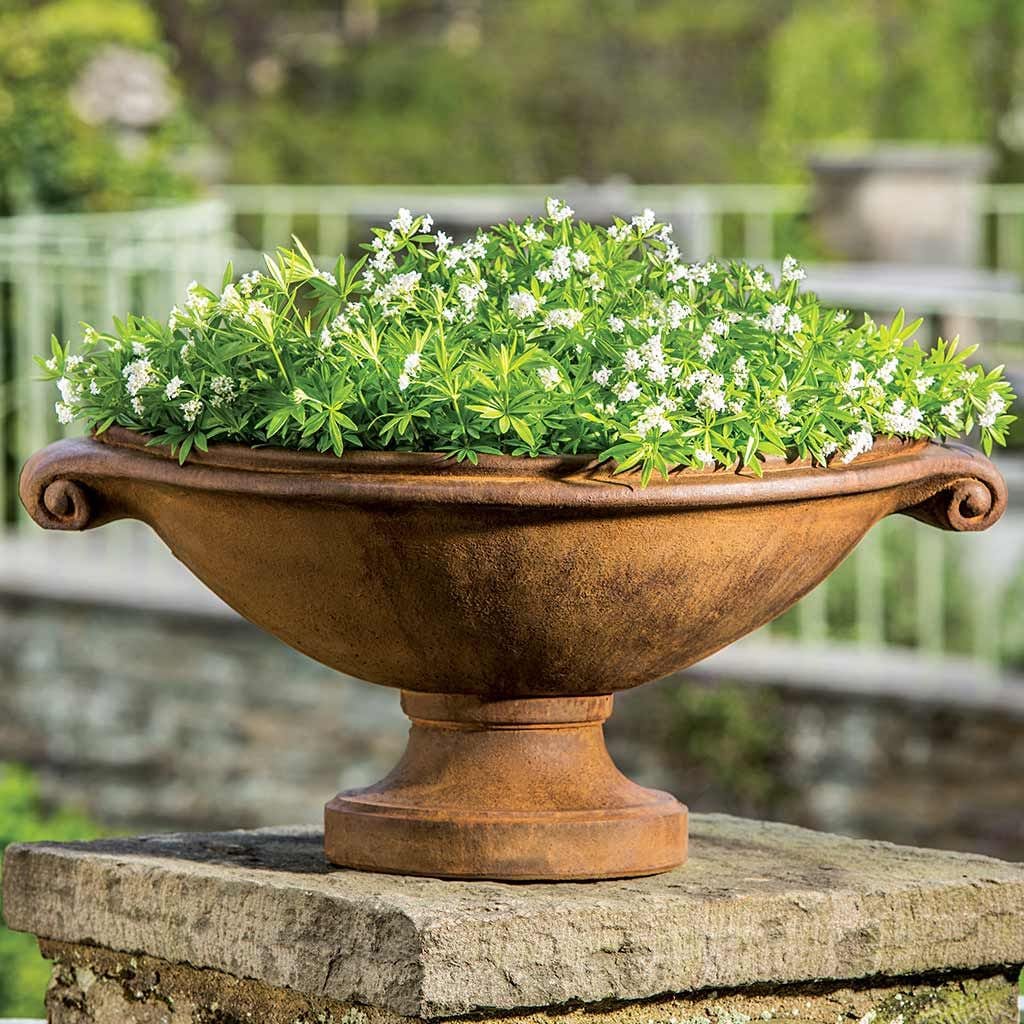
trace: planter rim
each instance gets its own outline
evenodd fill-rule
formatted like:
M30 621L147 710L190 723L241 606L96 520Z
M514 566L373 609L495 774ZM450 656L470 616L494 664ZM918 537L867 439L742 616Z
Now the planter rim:
M452 506L489 506L524 509L562 509L575 514L604 514L768 505L885 491L892 494L892 510L917 505L926 494L952 487L950 512L956 529L982 529L1001 515L1006 499L1005 482L991 462L971 449L921 440L880 439L873 450L847 464L826 468L780 458L765 460L763 477L734 469L676 470L666 480L657 475L642 489L636 472L614 476L612 466L587 455L554 457L481 456L479 466L455 462L441 453L350 451L341 456L225 443L211 445L209 452L196 452L181 466L167 447L147 446L146 434L112 426L101 436L59 442L30 459L22 475L22 499L39 521L52 528L79 529L92 518L87 494L74 484L106 479L284 501L309 501L396 508L415 505ZM118 514L111 506L103 516L108 520Z

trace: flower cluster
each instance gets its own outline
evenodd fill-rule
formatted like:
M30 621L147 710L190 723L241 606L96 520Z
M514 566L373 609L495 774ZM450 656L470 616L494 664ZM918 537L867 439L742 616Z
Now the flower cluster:
M846 462L871 449L878 434L918 438L960 436L978 426L985 451L1005 439L1013 393L1001 373L968 366L955 340L923 348L911 340L920 323L851 323L847 314L825 308L801 287L805 271L789 257L778 274L739 263L685 262L668 226L649 210L605 228L576 221L569 205L552 198L546 216L484 229L459 242L435 228L431 217L403 210L365 246L366 255L350 267L340 258L332 273L318 269L300 243L235 281L230 266L218 292L193 283L165 323L132 315L108 335L90 328L76 353L56 342L44 371L61 389L56 411L63 423L78 417L99 431L114 423L148 433L186 455L216 439L343 452L347 447L441 451L475 462L480 453L524 455L591 453L641 471L643 481L677 467L758 467L766 455Z

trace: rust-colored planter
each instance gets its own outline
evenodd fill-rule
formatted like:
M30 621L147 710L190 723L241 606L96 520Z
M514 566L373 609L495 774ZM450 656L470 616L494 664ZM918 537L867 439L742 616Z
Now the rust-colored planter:
M644 489L585 458L483 458L479 467L455 464L439 455L353 452L341 457L220 445L182 465L132 432L113 428L100 438L61 441L33 456L22 473L21 499L45 529L82 530L128 516L147 522L198 577L241 614L307 655L353 676L399 689L412 724L407 754L389 776L373 787L339 794L326 807L326 851L333 863L365 869L463 878L580 879L651 874L679 864L686 856L686 808L667 794L638 787L618 772L606 752L601 724L611 711L612 694L686 667L772 619L827 576L878 519L899 511L948 530L982 530L998 520L1006 504L1005 484L990 461L962 447L884 441L848 466L825 469L780 460L766 464L764 476L681 471Z

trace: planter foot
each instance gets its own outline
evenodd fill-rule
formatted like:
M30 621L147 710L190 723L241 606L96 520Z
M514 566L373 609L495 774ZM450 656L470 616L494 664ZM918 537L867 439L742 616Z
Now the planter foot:
M636 785L618 771L606 750L602 727L612 708L612 696L538 698L486 701L470 696L402 691L402 706L412 722L407 750L397 767L382 781L367 788L343 792L328 803L325 810L325 846L327 858L336 865L364 870L445 878L519 881L572 880L631 877L661 873L686 861L688 809L669 794Z

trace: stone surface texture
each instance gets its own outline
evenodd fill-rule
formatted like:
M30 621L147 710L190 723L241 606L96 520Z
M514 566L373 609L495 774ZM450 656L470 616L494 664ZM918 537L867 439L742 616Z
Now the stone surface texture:
M47 1010L51 1024L333 1024L401 1024L422 1018L401 1017L383 1009L345 1004L185 965L89 947L43 942L41 951L54 962L53 979L47 994ZM571 1009L527 1010L513 1017L481 1015L472 1018L480 1024L510 1020L518 1024L681 1024L747 1024L752 1021L834 1024L867 1019L876 1024L1004 1024L1011 1020L1016 1005L1013 980L1006 971L951 979L939 975L928 979L878 980L857 985L823 984L785 986L775 990L736 990L677 996L648 1001Z
M691 995L711 990L918 976L938 971L995 975L1003 968L1024 963L1024 866L981 857L897 847L722 816L694 816L690 863L672 873L631 881L550 885L446 882L330 869L322 858L322 833L310 828L11 846L4 865L4 911L9 925L47 940L95 946L208 969L314 999L367 1006L406 1017L434 1017Z

